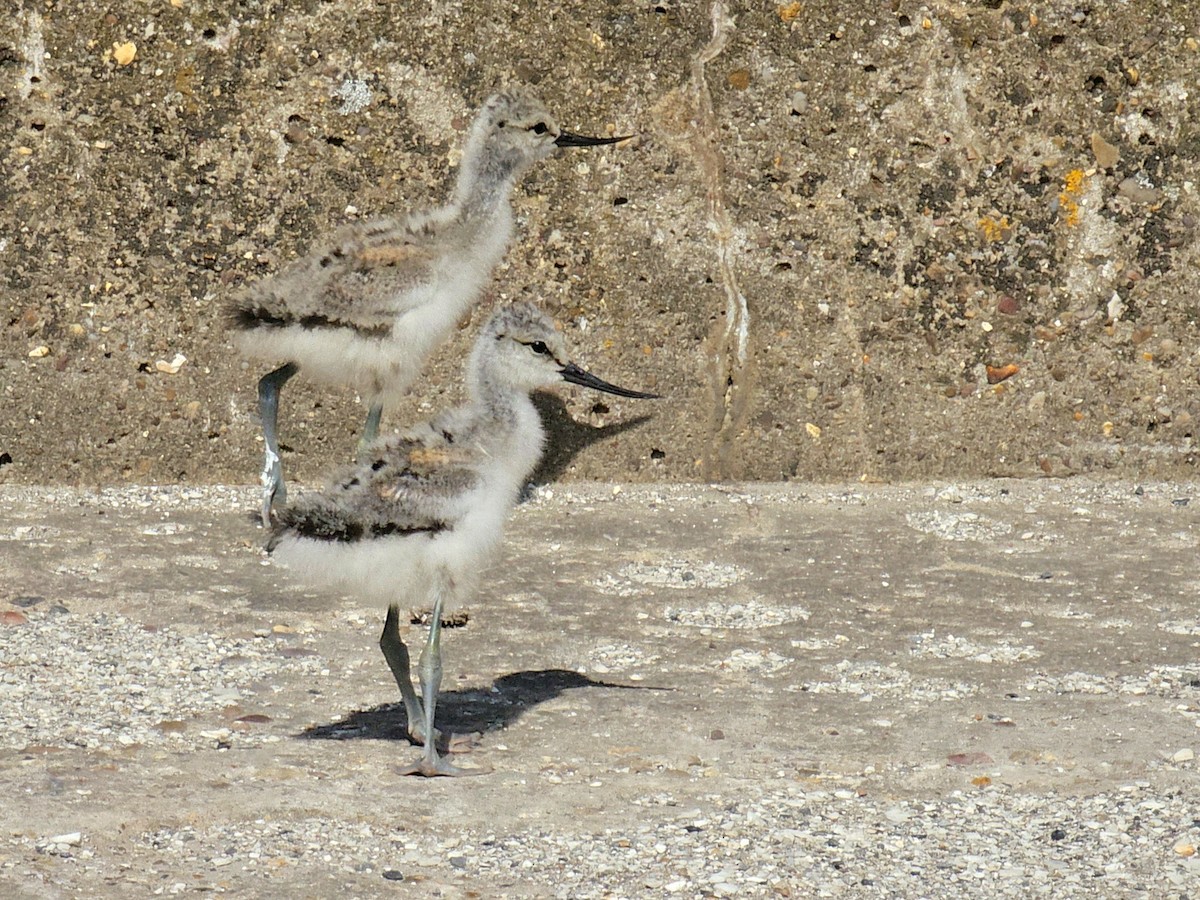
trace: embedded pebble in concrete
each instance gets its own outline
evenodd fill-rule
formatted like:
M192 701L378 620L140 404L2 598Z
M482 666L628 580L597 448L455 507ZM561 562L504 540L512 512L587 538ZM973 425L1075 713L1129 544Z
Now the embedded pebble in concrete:
M1186 635L1200 635L1200 620L1190 619L1192 620L1174 620L1161 622L1157 625L1162 630L1173 634Z
M668 621L701 628L719 628L752 629L777 626L789 623L806 620L811 615L807 610L797 605L782 607L769 605L757 599L725 603L718 601L713 601L700 608L666 607L663 614Z
M739 648L734 650L730 656L719 664L720 669L732 672L745 672L763 674L775 673L788 666L794 660L770 650L748 650Z
M644 649L625 643L623 644L606 644L595 647L587 654L591 666L585 667L591 671L602 674L614 671L621 671L654 663L661 658L658 654L650 653Z
M140 625L118 614L77 614L30 612L28 623L20 628L0 628L0 694L0 746L19 750L30 745L108 750L135 745L186 747L207 746L234 736L228 722L214 720L221 727L203 729L204 717L242 704L269 710L272 685L323 669L320 658L283 656L284 645L273 639L234 639L206 633L186 634L172 628ZM232 738L240 743L278 741L277 735L245 729Z
M916 635L911 638L912 645L910 654L932 658L954 658L986 663L1009 663L1024 660L1035 659L1043 654L1030 646L1014 645L1006 640L991 644L983 644L953 635L938 635L931 632Z
M965 896L1026 897L1165 896L1165 891L1200 887L1200 868L1193 855L1200 838L1188 797L1176 796L1160 801L1145 784L1128 784L1095 796L1020 794L998 789L959 791L925 803L862 795L851 790L766 782L746 787L744 797L715 805L711 796L691 807L668 795L643 806L647 813L621 827L598 830L528 826L505 834L473 823L442 836L388 821L330 818L254 819L208 828L181 826L136 834L135 840L164 864L198 869L205 878L303 876L315 872L341 873L364 889L374 880L442 884L455 893L480 878L498 887L495 895L588 898L657 894L753 896ZM809 887L797 895L792 885Z
M1011 534L1014 529L1012 524L988 518L973 512L936 510L909 513L906 517L906 522L915 530L935 535L949 541L986 541Z
M1130 695L1151 695L1164 698L1200 701L1200 668L1173 666L1156 666L1142 673L1134 675L1116 675L1080 672L1074 672L1057 675L1039 673L1027 682L1026 689L1059 693L1118 693Z
M806 682L801 685L790 686L785 690L819 694L852 694L863 700L902 696L907 700L925 702L929 701L960 700L977 692L980 686L966 681L953 681L942 678L915 678L910 671L874 662L843 660L835 665L823 667L823 671L834 677L824 681Z
M656 588L669 588L683 590L726 588L745 580L748 574L743 567L731 563L695 562L684 560L672 560L658 563L637 562L624 565L614 574L606 574L594 582L595 586L607 592L615 592L618 596L627 597L651 594Z

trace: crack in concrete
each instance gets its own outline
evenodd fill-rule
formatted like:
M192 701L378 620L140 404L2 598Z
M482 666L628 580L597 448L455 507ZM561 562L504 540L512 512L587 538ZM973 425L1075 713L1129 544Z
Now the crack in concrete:
M43 20L40 14L35 10L24 13L18 17L22 32L21 51L26 64L20 75L17 88L21 101L27 101L33 93L34 86L42 81L44 76L45 45L43 31Z
M714 405L711 423L711 438L702 461L704 477L724 479L735 476L736 438L749 410L752 387L750 347L751 339L751 312L747 298L739 286L733 260L738 241L726 204L723 183L724 159L719 146L719 127L706 75L706 66L724 52L735 24L723 0L714 0L710 9L712 27L711 38L692 60L690 82L686 89L687 96L679 97L687 106L687 123L674 136L694 161L705 189L707 226L713 238L719 282L725 297L724 328L715 330L711 338L710 374Z

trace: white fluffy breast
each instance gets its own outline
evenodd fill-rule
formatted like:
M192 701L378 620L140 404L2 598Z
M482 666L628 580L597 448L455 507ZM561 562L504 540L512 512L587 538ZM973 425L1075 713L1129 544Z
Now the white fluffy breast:
M515 501L515 492L494 485L471 493L466 514L452 527L442 532L388 535L351 542L328 541L289 535L284 536L272 552L272 558L311 587L334 589L368 602L421 608L430 604L436 575L440 572L447 574L454 589L445 599L447 611L471 599L485 567L493 561L502 537L505 520Z

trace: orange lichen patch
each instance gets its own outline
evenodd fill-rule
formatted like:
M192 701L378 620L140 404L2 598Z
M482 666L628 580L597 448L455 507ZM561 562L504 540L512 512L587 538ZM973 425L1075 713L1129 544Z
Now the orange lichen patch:
M971 784L977 787L984 787L988 786L992 783L992 779L987 776L979 776L971 780Z
M1083 420L1086 417L1082 411L1075 411L1073 415L1074 420L1078 422Z
M1005 240L1011 235L1012 227L1007 216L1001 216L998 221L988 215L978 220L977 224L986 242L997 242Z
M1059 202L1064 214L1067 226L1075 226L1079 224L1080 215L1079 206L1077 199L1081 194L1087 177L1085 172L1080 169L1074 169L1067 173L1064 179L1064 187L1058 196Z
M780 18L784 23L793 23L803 10L803 5L798 2L793 2L788 4L777 7L777 11Z
M1014 364L1009 364L1004 366L994 367L990 365L986 366L987 379L989 384L997 384L1011 377L1019 372L1019 367Z
M737 90L744 90L748 88L750 83L750 72L746 69L736 69L729 73L728 80L730 86Z

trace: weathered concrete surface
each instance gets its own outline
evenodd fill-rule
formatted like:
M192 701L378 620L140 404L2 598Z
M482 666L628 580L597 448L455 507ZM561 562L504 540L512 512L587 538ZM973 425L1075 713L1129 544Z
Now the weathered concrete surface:
M7 897L121 896L206 890L252 896L786 896L1193 897L1200 891L1194 750L1199 742L1196 486L1078 482L1043 484L997 481L936 488L624 487L582 485L543 490L516 512L504 553L464 628L448 631L446 719L484 734L469 762L495 767L485 778L429 782L393 774L415 751L401 738L403 714L375 642L381 612L340 598L299 593L259 558L249 489L0 490L0 893ZM47 841L79 831L78 844Z
M650 423L582 453L568 475L622 480L751 479L1069 473L1116 469L1132 477L1192 475L1200 278L1197 262L1200 28L1196 3L832 2L789 4L522 2L500 16L457 3L302 2L23 2L0 22L0 309L0 478L25 483L248 481L258 469L252 386L260 373L234 358L217 313L223 297L284 264L343 221L440 200L473 105L501 80L533 81L570 128L639 132L632 146L549 160L518 191L522 235L496 285L496 297L536 296L562 321L584 361L611 378L669 393ZM348 396L288 386L283 414L291 475L310 480L349 452L363 410ZM467 326L393 424L456 395ZM567 401L572 416L595 426L621 420L630 405L580 396ZM986 366L1020 372L990 386ZM176 375L157 370L179 354L187 358Z

